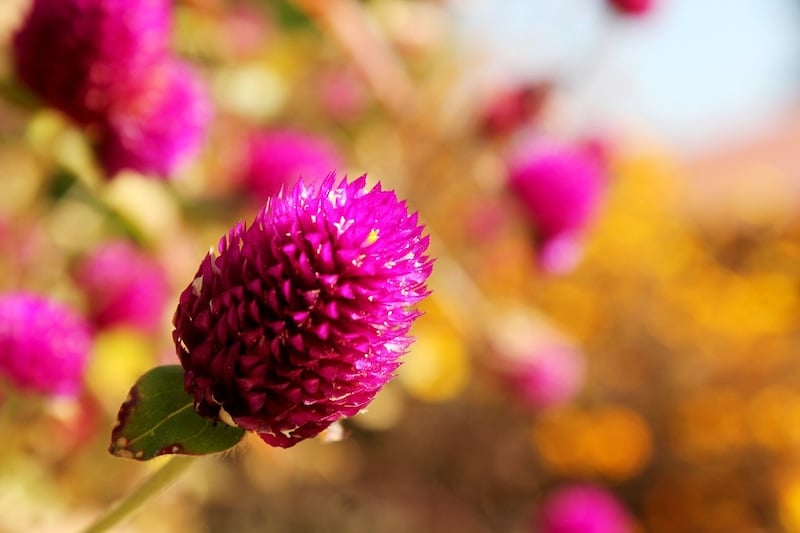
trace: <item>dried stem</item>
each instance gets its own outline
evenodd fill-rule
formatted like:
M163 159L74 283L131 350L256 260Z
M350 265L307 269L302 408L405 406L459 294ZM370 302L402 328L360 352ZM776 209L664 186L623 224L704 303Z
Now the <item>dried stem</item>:
M398 118L405 119L413 114L413 85L402 64L382 34L375 26L362 6L355 0L292 0L295 4L329 32L351 57L381 103Z

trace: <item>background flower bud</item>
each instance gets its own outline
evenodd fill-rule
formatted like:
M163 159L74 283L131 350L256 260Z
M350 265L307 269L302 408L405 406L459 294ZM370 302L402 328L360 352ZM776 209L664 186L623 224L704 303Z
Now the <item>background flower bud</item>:
M600 487L587 484L575 484L560 488L548 495L542 503L535 526L532 530L538 533L633 533L633 527L627 511L614 495Z
M0 373L15 386L21 389L53 396L75 397L80 392L91 343L89 327L80 316L65 305L38 295L22 292L0 294Z
M26 19L14 37L12 52L17 75L40 98L81 124L102 123L108 112L138 92L138 87L148 78L152 63L158 63L169 48L170 2L163 0L34 0Z
M115 241L103 245L95 249L78 264L75 274L76 282L85 294L91 319L96 327L102 329L115 326L127 326L146 332L153 332L159 329L163 324L166 302L169 295L169 287L165 272L155 260L127 241Z
M296 130L288 129L274 129L254 133L247 143L241 175L242 186L253 199L260 203L268 197L278 193L282 187L292 187L298 179L303 179L307 183L326 176L341 166L342 158L332 143L320 137Z
M199 151L213 114L211 102L208 93L198 77L185 63L171 59L164 62L162 66L150 73L150 82L137 97L114 111L108 118L108 126L97 148L100 159L107 173L112 176L124 169L166 177L171 175Z
M536 139L519 147L510 157L508 163L508 188L518 201L523 214L530 224L537 242L540 264L546 272L561 273L572 269L580 258L581 240L597 214L605 182L605 176L595 154L580 147L543 139Z

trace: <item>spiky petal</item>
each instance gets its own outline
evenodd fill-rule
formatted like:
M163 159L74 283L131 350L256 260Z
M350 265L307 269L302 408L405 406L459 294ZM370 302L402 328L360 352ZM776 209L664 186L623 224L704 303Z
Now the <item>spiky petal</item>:
M311 187L301 182L270 200L250 226L239 223L219 242L218 253L210 253L202 262L194 280L182 293L174 319L174 340L184 369L186 390L194 397L197 413L210 418L228 420L257 433L269 444L287 447L314 436L339 419L359 413L392 377L410 343L409 328L419 313L411 307L427 295L426 281L433 265L425 254L429 243L417 218L391 191L383 191L379 185L367 191L365 175L350 183L330 177Z
M65 305L36 294L21 292L0 294L0 374L18 388L57 397L74 397L80 392L85 368L90 350L91 340L88 326L80 316Z

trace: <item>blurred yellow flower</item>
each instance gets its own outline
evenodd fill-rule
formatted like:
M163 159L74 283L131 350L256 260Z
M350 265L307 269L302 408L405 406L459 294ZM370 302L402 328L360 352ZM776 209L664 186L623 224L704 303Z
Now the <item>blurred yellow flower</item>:
M652 435L646 422L635 410L619 405L609 405L588 409L572 407L546 413L534 423L532 434L534 448L550 468L563 475L580 476L590 476L599 475L615 480L627 479L639 473L650 461L653 451Z

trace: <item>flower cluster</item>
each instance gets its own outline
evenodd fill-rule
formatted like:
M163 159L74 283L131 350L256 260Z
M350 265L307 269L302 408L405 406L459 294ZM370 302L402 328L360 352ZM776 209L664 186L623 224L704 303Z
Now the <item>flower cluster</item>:
M301 182L270 199L249 227L241 222L220 240L217 253L210 253L201 264L194 280L182 293L174 318L174 341L185 372L185 387L195 402L195 411L206 417L227 422L258 433L268 444L287 447L317 434L339 419L359 413L392 377L411 341L408 331L418 312L410 308L427 295L426 281L433 267L426 254L429 241L417 219L391 191L383 191L379 185L367 191L365 175L351 183L330 176L311 187Z
M81 390L84 370L88 359L91 343L89 328L82 318L65 305L35 294L19 292L0 294L0 373L14 385L21 389L58 397L76 397Z
M184 64L171 55L169 49L170 3L166 0L34 0L27 17L13 39L13 57L17 75L44 102L58 109L93 135L102 162L110 176L123 168L150 174L168 175L198 150L211 113L210 102L196 75Z

